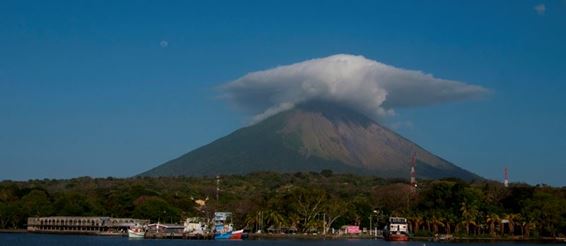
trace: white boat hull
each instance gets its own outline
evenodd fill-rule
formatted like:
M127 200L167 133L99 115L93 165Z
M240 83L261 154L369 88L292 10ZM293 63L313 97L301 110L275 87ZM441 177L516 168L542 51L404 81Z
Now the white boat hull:
M143 231L136 231L129 229L128 230L128 237L131 238L144 238L145 232Z

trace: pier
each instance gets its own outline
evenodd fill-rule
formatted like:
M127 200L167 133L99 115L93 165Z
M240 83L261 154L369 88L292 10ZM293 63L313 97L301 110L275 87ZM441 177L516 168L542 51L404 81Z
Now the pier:
M107 235L111 235L122 236L127 235L127 229L131 226L138 224L145 224L149 223L149 220L144 220L129 218L96 217L60 216L54 217L29 217L27 223L27 232L47 233L78 234Z

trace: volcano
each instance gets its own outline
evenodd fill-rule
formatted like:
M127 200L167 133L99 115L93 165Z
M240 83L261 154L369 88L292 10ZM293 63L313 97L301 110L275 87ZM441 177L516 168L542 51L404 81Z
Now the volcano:
M257 171L296 172L331 170L337 173L347 173L376 176L386 178L409 178L411 156L416 153L416 171L419 178L431 179L452 177L467 180L480 179L482 178L437 156L364 115L353 110L329 103L307 103L272 116L254 125L239 129L232 133L145 172L138 176L207 176L241 174Z

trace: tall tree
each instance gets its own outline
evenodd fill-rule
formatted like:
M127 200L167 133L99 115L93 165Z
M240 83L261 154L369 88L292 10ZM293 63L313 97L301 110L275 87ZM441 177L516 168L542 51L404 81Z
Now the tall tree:
M302 223L302 229L306 232L313 225L313 221L317 215L321 212L323 205L322 205L326 198L326 194L323 190L315 189L298 188L293 191L294 202L294 206L296 213L300 216Z
M323 217L324 221L324 225L323 232L326 234L332 226L333 223L339 218L348 212L350 205L347 201L334 197L324 202L326 203L323 206L323 211L324 215Z

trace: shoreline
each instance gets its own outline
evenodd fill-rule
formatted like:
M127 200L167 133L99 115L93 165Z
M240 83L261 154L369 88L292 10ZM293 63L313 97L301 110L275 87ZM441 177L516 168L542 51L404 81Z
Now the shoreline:
M527 238L517 237L499 237L495 238L489 237L455 237L451 239L447 240L439 240L432 237L416 236L411 238L412 241L419 241L442 242L449 242L462 243L471 242L469 243L476 242L515 242L538 243L566 243L566 238L556 237Z
M515 242L538 243L566 243L566 238L558 237L528 238L528 239L517 237L492 238L486 237L455 237L449 240L436 240L432 237L417 236L411 237L410 241L428 242L463 243L488 242ZM352 239L359 240L383 240L383 238L378 236L362 235L323 235L301 234L263 234L251 233L247 235L249 240L348 240ZM24 229L1 229L0 234L23 234L27 233L32 234L68 235L98 236L127 237L127 234L96 234L74 233L64 232L46 233L30 232Z
M25 229L0 229L0 233L27 233L29 232Z

